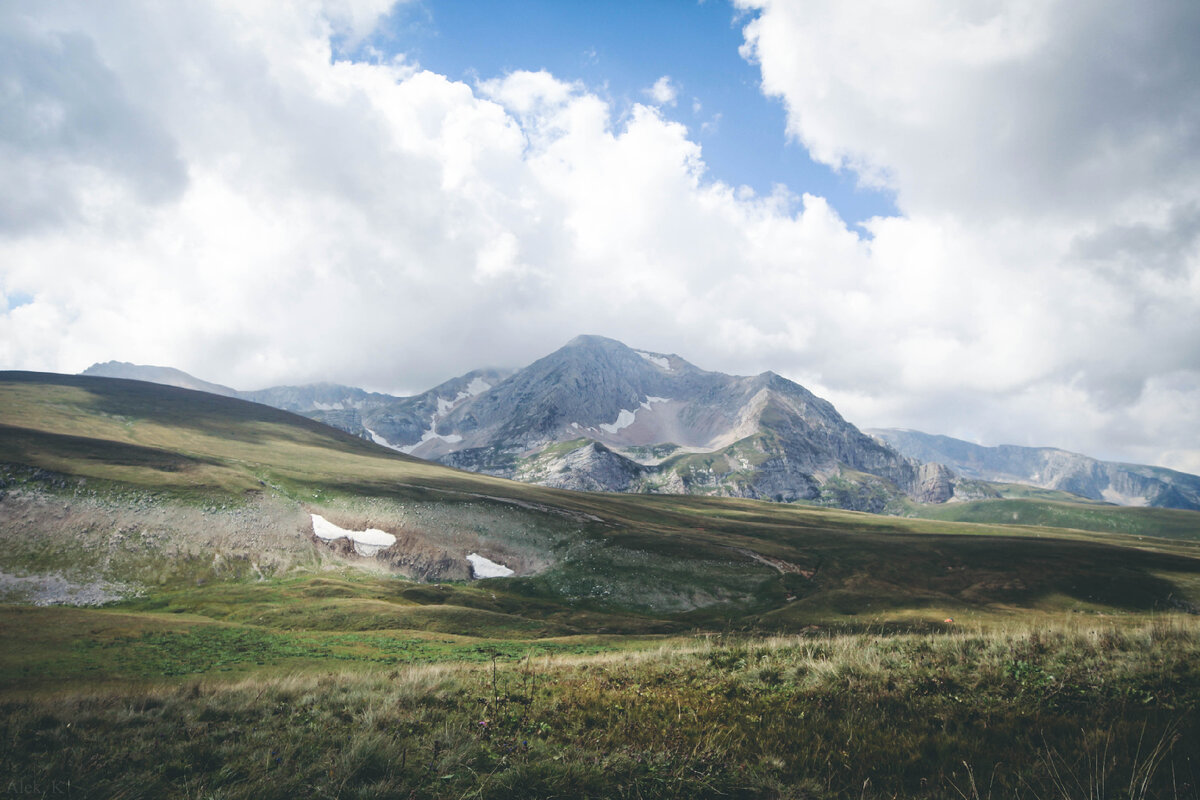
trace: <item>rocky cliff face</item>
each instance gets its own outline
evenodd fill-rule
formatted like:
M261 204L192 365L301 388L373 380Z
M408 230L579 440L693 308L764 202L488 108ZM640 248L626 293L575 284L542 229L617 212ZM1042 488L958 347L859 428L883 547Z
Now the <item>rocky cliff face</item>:
M987 447L949 437L896 429L871 430L873 435L907 456L925 462L943 464L966 478L1021 484L1068 492L1090 499L1128 505L1200 510L1200 477L1163 468L1101 461L1082 455L1053 448L1038 448L1007 445Z
M577 440L563 445L548 447L536 456L522 461L511 476L519 480L559 488L583 491L613 491L620 492L637 491L641 488L649 469L612 451L601 443L587 440Z
M866 435L844 420L831 404L772 372L744 378L701 370L676 355L637 351L608 338L582 336L496 385L447 409L430 437L405 443L412 454L463 468L560 487L591 490L713 494L785 501L808 499L879 511L904 497L942 503L953 495L953 479L945 469L925 468ZM835 496L823 492L823 487L836 477L841 488Z

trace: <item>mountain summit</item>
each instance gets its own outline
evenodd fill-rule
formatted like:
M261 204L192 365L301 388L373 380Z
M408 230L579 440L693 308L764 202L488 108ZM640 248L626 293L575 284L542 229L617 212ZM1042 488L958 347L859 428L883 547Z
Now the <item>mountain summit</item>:
M310 416L398 451L465 469L557 487L601 491L707 494L788 501L817 500L841 507L879 512L910 500L942 503L954 494L954 475L943 466L923 465L862 432L842 418L835 408L803 387L770 371L756 376L733 376L701 369L677 355L638 350L612 339L588 335L574 338L564 346L518 371L476 370L414 397L401 398L330 384L266 389L237 396ZM123 367L121 377L138 377Z
M240 393L229 387L199 379L180 370L170 367L138 365L127 362L110 361L94 364L80 374L87 376L131 379L205 392L228 397L237 397Z
M747 378L702 370L678 356L639 350L600 336L580 336L485 392L455 407L437 422L435 434L410 452L460 467L564 488L709 494L780 500L823 499L840 506L879 511L901 496L940 503L953 494L948 470L920 466L866 435L844 420L832 405L793 382L769 372Z
M236 393L240 397L309 416L401 452L475 471L563 488L605 491L703 494L791 501L812 499L851 509L881 511L908 500L942 503L953 495L953 474L943 467L920 464L865 434L842 418L832 405L797 384L771 372L745 377L702 370L677 355L638 350L607 337L584 335L518 371L476 370L414 397L399 398L329 383ZM135 366L121 364L118 376L191 386L196 381L185 373L150 368L141 376ZM111 374L114 364L90 368L88 374Z

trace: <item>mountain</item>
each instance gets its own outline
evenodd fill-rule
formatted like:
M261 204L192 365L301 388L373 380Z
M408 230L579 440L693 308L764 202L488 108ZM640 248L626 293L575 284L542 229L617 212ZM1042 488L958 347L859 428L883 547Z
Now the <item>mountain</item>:
M944 465L965 478L996 482L1015 483L1066 492L1086 498L1121 505L1200 510L1200 477L1164 468L1102 461L1055 448L1006 445L988 447L945 436L900 429L875 429L868 432L910 458Z
M200 379L175 368L137 365L125 362L110 361L95 364L83 371L81 375L138 380L243 399L302 415L402 452L409 452L422 442L422 438L442 413L469 397L491 388L510 374L511 370L481 369L448 381L421 394L410 397L400 397L327 382L297 386L280 386L252 391L240 391Z
M897 509L908 501L942 503L954 495L955 477L943 467L919 464L866 435L842 418L833 406L797 384L771 372L745 378L702 370L677 355L639 351L604 336L579 336L555 352L518 371L476 370L416 396L401 398L328 383L236 393L238 397L299 413L404 453L473 471L561 488L601 491L717 495L781 501L810 500L845 508L878 512ZM160 373L149 370L142 379L156 380ZM128 369L122 377L138 377Z
M1176 541L1003 525L973 526L732 499L569 492L456 470L401 454L294 414L234 398L123 379L0 371L0 598L82 604L140 593L138 605L160 623L173 612L208 615L224 624L332 632L418 629L464 635L545 637L584 633L661 633L752 628L795 632L817 622L876 628L886 620L939 624L944 617L975 613L1010 615L1013 608L1195 609L1200 562L1196 528ZM492 578L478 570L480 559L513 570L512 577ZM1155 519L1168 512L1151 509L1110 509ZM591 450L602 459L607 446L596 442Z
M170 367L139 365L126 362L108 361L108 362L93 364L81 373L86 376L131 379L205 392L228 397L236 397L240 394L232 388L202 380L180 370Z
M463 468L560 487L620 491L731 496L782 501L823 500L847 508L880 512L903 497L930 502L945 502L953 493L949 471L921 466L868 437L843 419L832 405L797 384L770 372L746 378L702 370L677 355L640 351L601 336L581 336L491 388L446 411L412 454Z
M398 397L330 383L276 387L255 391L236 393L241 398L301 414L399 451L410 453L429 438L440 417L466 400L500 383L512 371L493 369L479 369L448 381L421 394L409 397Z

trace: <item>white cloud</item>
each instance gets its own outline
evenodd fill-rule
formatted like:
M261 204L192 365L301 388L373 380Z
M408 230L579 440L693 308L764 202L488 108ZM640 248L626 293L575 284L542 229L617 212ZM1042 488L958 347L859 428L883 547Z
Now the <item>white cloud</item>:
M757 14L746 26L743 54L760 64L764 92L784 100L790 133L819 161L855 172L863 183L893 189L903 217L870 222L872 261L884 279L869 295L896 298L886 323L893 343L879 348L898 361L892 384L902 423L942 430L950 423L1009 440L1028 434L1046 442L1118 455L1135 447L1144 459L1196 463L1197 448L1178 454L1178 435L1196 442L1195 420L1165 432L1155 389L1165 380L1193 387L1200 368L1200 216L1200 56L1191 40L1200 23L1200 6L1171 0L1140 5L1072 0L970 4L933 0L898 5L881 0L793 3L771 0L739 0ZM825 368L820 373L834 393L854 387L847 377ZM955 394L953 403L921 395L921 387ZM1200 396L1175 388L1194 405Z
M525 364L582 331L607 334L654 352L678 352L704 367L742 373L773 369L806 382L863 425L901 424L978 438L1064 446L1103 455L1195 466L1200 384L1200 240L1195 155L1178 140L1195 134L1186 85L1142 72L1175 108L1179 128L1157 128L1121 85L1111 115L1132 118L1101 133L1075 133L1054 108L1073 103L1080 119L1094 118L1105 104L1047 84L1047 59L1065 64L1089 87L1085 33L1062 31L1063 8L964 21L959 11L924 2L927 30L893 23L920 43L875 41L871 25L851 25L850 4L766 7L749 31L768 88L788 103L790 129L818 155L893 186L905 217L871 220L868 234L849 228L823 198L780 190L763 197L709 179L698 143L651 104L619 114L597 93L544 72L516 72L469 86L405 63L349 63L336 56L339 37L364 36L388 4L318 5L91 3L79 0L0 15L4 80L0 82L0 162L17 187L0 201L0 296L33 298L0 314L0 367L70 371L110 358L178 366L204 378L245 388L318 379L416 391L477 366ZM1014 145L999 130L971 138L982 111L1001 102ZM1079 9L1082 26L1104 41L1101 16ZM1105 140L1118 167L1098 167Z
M669 76L663 75L651 86L643 92L654 101L653 102L659 105L668 105L673 106L676 104L678 95L678 87L674 84Z
M1197 194L1196 131L1200 123L1200 87L1194 79L1200 64L1193 39L1200 20L1200 6L1175 0L1160 0L1135 7L1113 0L1018 0L969 4L932 0L900 5L882 0L799 3L741 0L762 12L747 25L745 53L761 64L764 90L785 100L790 130L819 161L856 170L868 182L896 188L901 209L909 213L949 212L976 217L1050 216L1056 220L1084 215L1143 217L1158 201Z

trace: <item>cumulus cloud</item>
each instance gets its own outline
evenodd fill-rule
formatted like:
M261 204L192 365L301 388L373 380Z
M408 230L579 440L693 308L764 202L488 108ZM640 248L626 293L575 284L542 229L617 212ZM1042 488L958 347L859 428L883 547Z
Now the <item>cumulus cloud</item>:
M676 104L678 95L678 87L674 84L669 76L664 75L658 79L652 86L644 90L644 93L651 98L653 102L659 105L668 105L673 106Z
M987 217L1144 215L1147 202L1195 195L1197 184L1197 132L1200 128L1200 53L1192 46L1200 21L1200 7L1185 0L1158 0L1135 7L1115 0L1069 0L960 3L938 0L901 5L879 0L801 3L741 0L762 13L747 25L743 52L761 65L764 90L786 102L789 131L820 161L855 170L865 182L896 188L899 207L910 213L949 212Z
M818 160L855 173L863 184L893 189L902 217L871 222L873 260L896 267L910 286L898 290L909 313L890 322L901 364L898 401L907 406L922 384L960 393L954 404L917 400L924 408L894 409L911 424L937 429L940 416L979 438L1013 440L1025 435L1118 457L1140 437L1141 457L1196 468L1197 450L1183 456L1174 437L1196 440L1194 418L1166 432L1153 410L1178 407L1155 399L1167 384L1178 398L1200 373L1200 227L1196 211L1200 195L1200 56L1191 41L1200 24L1200 6L1169 0L1139 5L1075 0L966 4L935 0L900 6L880 0L797 3L768 0L738 0L756 14L746 26L743 55L760 65L763 91L784 101L790 134Z
M895 190L903 215L850 229L823 198L781 187L765 197L709 178L699 144L658 110L678 93L667 77L652 103L616 110L601 94L548 73L518 71L468 86L398 60L348 62L338 42L365 35L388 9L388 2L268 4L91 2L78 0L1 13L0 162L11 180L0 207L0 296L30 299L0 314L0 367L74 371L110 358L175 366L238 388L327 379L387 390L420 390L479 365L523 365L580 332L608 334L645 349L679 353L704 367L742 373L773 369L810 385L862 425L900 424L985 440L1054 445L1196 469L1200 284L1195 183L1191 87L1171 77L1168 61L1186 72L1191 49L1167 56L1138 37L1179 48L1180 9L1165 6L1131 31L1110 31L1092 6L992 6L998 17L925 2L926 28L853 24L850 14L887 16L887 5L762 3L748 24L746 53L761 64L764 88L787 103L790 131L816 156ZM1128 40L1124 60L1150 59L1140 73L1158 101L1134 96L1130 78L1113 75L1107 102L1071 94L1094 90L1088 37L1112 45ZM1071 16L1091 34L1063 29Z
M11 231L35 229L76 220L91 210L98 195L129 194L132 199L153 202L177 196L186 183L186 174L172 139L152 115L126 94L117 77L100 60L89 38L78 34L43 30L10 12L0 12L0 127L0 181L6 188L0 195L0 226Z

